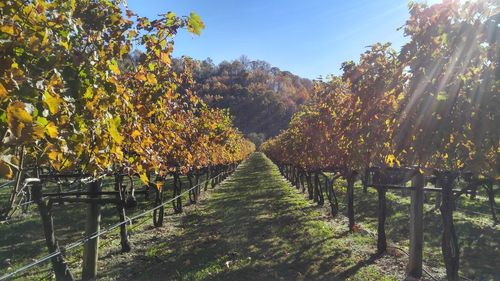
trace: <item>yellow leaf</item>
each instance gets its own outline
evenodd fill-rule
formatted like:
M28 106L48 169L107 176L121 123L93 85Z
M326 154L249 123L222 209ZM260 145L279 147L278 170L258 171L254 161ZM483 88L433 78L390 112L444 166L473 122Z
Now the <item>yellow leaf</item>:
M68 42L64 41L60 41L59 44L65 48L67 51L69 49L69 45Z
M108 130L112 138L117 144L121 144L124 138L120 133L118 129L118 125L119 126L121 121L119 117L118 116L114 118L109 120L108 124L109 126Z
M48 34L48 30L47 27L44 33L44 36L41 43L42 47L48 46L47 45L49 42Z
M139 175L142 182L146 184L149 184L149 180L146 173L144 172L142 173L139 174Z
M4 87L2 83L0 83L0 98L1 100L5 100L8 96L8 93L5 87Z
M14 119L19 122L24 123L31 123L32 121L32 117L25 109L25 104L19 101L13 102L15 103L10 104L7 110L8 118L10 117L10 119Z
M120 75L121 72L116 61L117 60L113 60L109 65L110 70L117 75Z
M31 126L31 132L32 136L39 138L42 138L44 135L45 129L42 127L35 124L34 126Z
M396 158L394 155L390 154L391 155L387 155L385 160L387 165L390 167L394 167L396 163L397 167L398 165L399 167L400 163Z
M54 145L49 145L47 148L47 155L50 160L57 160L60 154L60 152L56 149Z
M1 26L0 27L0 31L4 33L6 33L10 35L14 35L14 27L11 25L3 25Z
M146 79L146 77L144 73L143 72L139 72L135 75L135 79L142 81L145 81Z
M157 82L156 76L154 74L150 73L147 74L147 79L149 83L154 84L158 83Z
M134 130L131 135L133 139L134 138L135 139L137 137L141 135L141 134L138 130Z
M124 159L124 155L122 150L120 146L113 146L110 151L116 158L116 159L120 161Z
M58 134L57 126L52 122L50 122L46 125L45 129L47 134L52 138L56 138Z
M59 111L59 107L62 102L62 98L57 94L52 94L48 92L45 92L43 96L43 100L48 107L50 113L55 114Z
M169 54L165 52L162 52L160 55L160 59L163 63L167 64L171 64L169 63L171 62Z
M5 163L4 161L0 161L0 177L3 178L11 179L13 176L13 172L9 164Z
M158 181L157 180L156 185L157 190L161 190L163 185L164 184L160 181Z

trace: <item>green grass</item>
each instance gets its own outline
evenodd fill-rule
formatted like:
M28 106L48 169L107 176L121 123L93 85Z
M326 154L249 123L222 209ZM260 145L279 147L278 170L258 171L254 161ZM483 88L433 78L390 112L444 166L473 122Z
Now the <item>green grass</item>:
M329 206L318 207L307 199L279 175L277 167L261 153L255 153L238 167L237 171L215 189L203 194L200 203L186 207L183 214L173 214L169 206L163 227L154 229L150 216L136 222L128 229L133 248L131 253L121 255L117 231L107 235L101 240L99 267L99 280L322 280L403 280L407 258L404 254L394 251L382 257L375 255L376 239L365 232L348 233L346 218L341 215L333 219L328 213ZM460 237L462 252L461 266L463 273L478 280L498 280L498 228L492 228L487 216L471 217L460 211L456 213L456 226ZM32 257L46 255L46 249L38 216L35 210L27 216L16 218L8 224L0 225L0 262L9 257L12 261L9 271L31 261ZM408 199L395 193L388 193L388 218L386 226L389 240L404 247L408 245ZM56 206L55 216L56 232L62 246L83 236L85 205ZM431 197L425 207L425 264L436 265L441 276L443 272L441 264L439 214L432 211L433 202ZM364 195L360 186L355 187L355 217L370 233L376 231L376 195L373 190ZM49 280L51 275L50 263L19 276L17 280ZM77 277L81 268L81 248L66 255L72 270ZM488 213L481 196L478 201L459 201L459 208ZM115 207L108 205L103 210L103 226L116 222L117 218ZM128 215L151 206L152 202L144 202L139 194L140 206ZM343 182L338 181L336 189L341 191L344 187ZM342 195L339 199L342 213L345 209ZM0 272L5 272L7 268L0 266Z
M22 214L18 211L10 220L0 225L0 275L10 272L48 254L43 234L43 230L37 208L35 204L31 205L27 214ZM59 245L63 246L84 237L85 231L86 204L72 203L63 205L55 204L53 208L54 226ZM50 261L29 270L24 274L18 276L19 281L28 278L34 280L48 280L51 276ZM101 206L101 228L114 224L119 220L115 205L110 204ZM132 216L153 207L154 203L154 190L150 195L150 200L145 200L142 194L136 195L139 204L134 208L127 210L127 216ZM82 248L80 247L68 253L67 259L78 277L81 264ZM119 229L105 235L101 243L103 247L110 246L119 247ZM102 189L109 191L113 190L113 178L105 178ZM169 178L166 183L165 198L170 198L172 193L171 187L174 179ZM1 203L5 203L10 191L6 187L0 191ZM44 192L54 192L58 189L53 183L44 188ZM188 185L187 178L182 177L184 191ZM136 180L135 185L138 189L143 185L140 181ZM166 206L166 213L172 213L170 204ZM183 202L187 202L187 193L183 197ZM151 223L151 216L146 216L146 220Z
M110 269L110 266L103 266L101 273L103 280L120 280L124 279L143 280L397 280L401 278L404 267L393 261L391 257L375 257L372 238L358 234L348 235L346 226L329 221L322 213L321 209L313 205L292 187L280 176L276 166L262 154L256 153L241 165L236 172L211 194L209 198L173 221L173 226L164 231L159 231L159 235L141 241L149 247L113 267L121 270ZM380 264L388 266L383 270Z
M462 195L457 201L457 209L454 213L454 222L459 241L461 251L460 260L460 271L462 275L474 280L500 280L500 225L493 226L493 221L491 217L486 195L483 190L479 190L479 194L474 201ZM426 200L424 206L424 260L428 266L432 266L438 275L445 275L441 246L442 222L439 210L435 210L435 193L426 193ZM386 229L387 239L399 246L408 247L409 241L409 214L410 198L400 192L387 192L387 212ZM356 222L361 224L364 228L376 234L377 226L377 191L369 188L367 193L363 193L362 186L358 184L355 188L355 194L354 205ZM344 201L346 183L340 179L336 184L335 190L339 191L340 198L339 202L341 214L346 212L346 206Z

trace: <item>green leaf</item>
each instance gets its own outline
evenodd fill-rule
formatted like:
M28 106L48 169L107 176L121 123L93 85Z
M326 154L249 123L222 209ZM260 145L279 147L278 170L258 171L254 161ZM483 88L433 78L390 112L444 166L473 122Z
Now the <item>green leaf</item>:
M189 32L191 32L197 35L199 35L201 34L201 30L205 28L205 26L198 14L191 12L189 17L188 18L187 27Z
M168 12L165 16L166 20L167 18L166 25L169 26L173 26L175 23L177 19L176 14L173 12Z
M92 86L91 86L87 87L87 88L83 97L85 99L91 99L93 96Z
M47 119L43 117L39 117L41 116L37 117L36 122L39 125L43 127L44 127L49 123Z

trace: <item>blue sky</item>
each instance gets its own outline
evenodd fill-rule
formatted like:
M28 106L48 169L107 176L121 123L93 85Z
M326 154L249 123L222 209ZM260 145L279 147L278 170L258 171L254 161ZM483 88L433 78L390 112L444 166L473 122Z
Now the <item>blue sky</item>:
M275 66L306 78L312 79L329 74L338 74L341 63L347 60L357 60L360 53L364 52L367 46L376 42L392 42L394 47L398 49L406 41L402 31L396 29L404 24L408 16L408 0L245 0L128 0L128 4L131 9L143 16L154 17L161 13L172 11L179 15L187 15L192 11L198 13L206 25L200 37L182 31L175 39L175 56L187 55L197 59L211 58L217 63L238 58L243 54L252 59L264 60Z

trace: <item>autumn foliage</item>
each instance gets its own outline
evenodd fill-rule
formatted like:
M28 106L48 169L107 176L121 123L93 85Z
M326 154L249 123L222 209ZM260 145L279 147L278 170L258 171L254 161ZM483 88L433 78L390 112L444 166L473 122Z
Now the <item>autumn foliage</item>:
M227 164L242 160L254 149L253 144L243 138L241 133L233 127L226 111L208 108L193 92L191 71L188 66L179 74L172 70L171 55L173 48L173 38L180 28L198 35L205 25L195 13L181 18L170 12L155 20L142 17L127 9L123 13L120 1L27 1L15 0L0 2L0 103L1 109L0 128L2 135L0 167L1 176L9 178L18 170L21 158L25 159L25 166L44 167L60 171L75 170L97 176L120 171L138 174L147 182L146 173L179 170L183 172L210 165ZM141 61L129 64L132 50L140 45L145 55Z
M317 82L310 102L294 117L287 130L262 145L261 149L277 162L295 166L308 171L334 169L346 175L351 171L364 171L366 167L403 166L419 167L424 171L443 170L456 170L472 172L479 176L499 179L500 173L500 125L499 56L498 2L492 1L482 1L462 3L458 1L446 1L430 6L417 3L410 4L410 16L403 28L410 41L398 53L387 44L375 44L367 51L361 55L358 63L347 62L342 65L343 74L324 82Z

